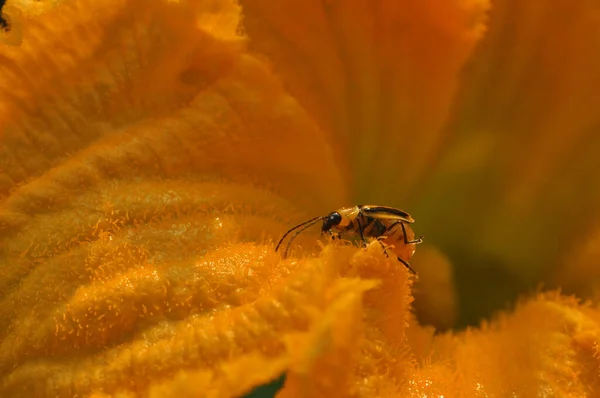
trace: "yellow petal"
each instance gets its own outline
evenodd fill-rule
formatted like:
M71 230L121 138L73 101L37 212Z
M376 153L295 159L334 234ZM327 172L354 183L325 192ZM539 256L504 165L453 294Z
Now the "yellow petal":
M249 391L256 385L264 384L278 377L285 370L290 361L285 357L279 359L267 358L258 354L250 354L232 360L228 363L224 364L214 371L207 370L201 371L182 371L162 384L158 383L151 387L149 393L149 398L163 398L167 397L188 398L198 397L217 398L224 398L240 396Z
M268 68L242 51L242 41L234 39L234 23L222 25L231 30L215 32L214 19L194 4L156 1L99 3L85 1L64 3L39 14L24 12L25 40L19 48L2 48L0 90L0 173L2 201L0 205L1 263L0 347L1 395L16 396L131 391L147 388L149 380L200 360L188 350L200 340L211 349L215 340L204 325L213 313L246 305L269 291L266 280L279 287L292 271L279 269L271 246L246 245L242 242L271 240L304 212L320 211L340 202L345 187L329 155L329 148L318 127L283 89ZM230 323L224 315L219 327L225 337L221 352L207 351L206 356L228 353ZM322 161L306 166L305 159L315 157ZM205 329L209 336L203 340L194 333ZM236 22L240 16L228 14Z
M319 397L342 396L349 388L355 366L360 360L359 350L363 336L362 331L362 292L376 285L376 283L364 281L358 280L341 280L332 286L330 295L331 304L318 323L311 329L307 335L292 335L285 338L286 345L291 357L291 362L285 386L281 393L280 397Z
M481 31L482 2L406 5L404 9L382 2L375 13L363 12L364 2L326 4L335 37L323 35L323 47L316 46L319 31L282 23L301 41L304 34L317 34L302 48L335 58L343 42L357 43L337 64L346 61L356 81L327 64L316 75L332 79L321 112L318 97L304 96L290 84L300 73L273 58L277 76L259 58L248 53L236 30L241 17L236 3L137 1L116 0L106 3L83 1L48 4L40 14L22 6L23 41L20 46L2 47L0 82L0 107L1 238L0 319L0 396L224 396L241 395L287 371L289 375L281 395L383 397L435 394L448 396L523 395L591 396L598 393L598 310L555 295L531 299L487 327L434 337L431 329L419 327L411 314L412 280L406 269L393 258L386 259L377 241L364 249L329 244L319 256L297 259L292 255L309 253L316 236L307 234L289 259L282 260L270 242L305 212L319 214L343 204L353 182L339 161L346 145L355 146L349 158L356 164L394 165L403 142L394 133L371 142L363 131L371 125L381 131L423 128L423 141L414 141L424 160L413 155L416 176L426 168L431 147L422 143L437 135L454 89L454 78ZM415 102L419 107L430 106L432 113L406 116L407 104L391 101L389 110L405 116L387 119L380 90L382 71L390 74L392 83L385 90L441 92ZM411 35L392 29L398 23L423 39L413 48ZM248 6L248 20L260 18L263 8ZM269 43L266 38L247 29L255 43ZM379 46L369 50L377 32L382 35ZM397 73L396 66L411 55L405 69ZM384 148L381 159L369 159L378 148ZM282 76L294 97L278 82ZM389 46L403 43L397 55ZM431 50L444 62L432 62Z
M336 144L336 159L353 185L352 198L356 203L367 202L398 204L405 202L435 159L445 132L441 128L446 118L457 87L458 74L484 30L483 23L488 5L486 1L412 2L358 0L331 2L286 0L275 3L267 0L242 0L245 27L250 39L250 47L265 54L282 76L288 89L331 134L330 140Z
M462 253L474 251L465 267L482 268L494 263L531 286L554 267L570 267L570 261L561 257L581 240L581 235L597 228L600 191L597 184L600 146L598 123L600 119L600 100L594 88L600 86L600 6L595 1L538 1L525 4L511 0L499 0L490 10L488 31L465 69L463 82L448 130L455 132L441 165L437 170L415 211L423 214L419 220L424 229L452 228L454 232L435 235L443 247ZM472 159L465 162L465 154Z

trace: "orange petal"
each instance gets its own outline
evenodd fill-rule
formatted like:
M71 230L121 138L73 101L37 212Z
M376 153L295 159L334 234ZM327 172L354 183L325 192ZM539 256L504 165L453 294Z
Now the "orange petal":
M150 398L176 397L181 398L194 398L200 396L210 398L225 398L241 396L250 391L253 387L270 382L284 372L289 363L289 359L285 357L279 359L267 358L258 354L250 354L233 360L222 365L215 371L206 370L202 371L182 371L162 384L158 383L151 387L149 394Z
M318 127L284 90L270 71L258 59L241 52L242 43L233 30L236 23L222 24L231 31L221 31L201 7L183 2L65 2L39 15L23 12L24 40L19 48L3 47L0 66L0 158L0 222L2 277L0 281L0 343L1 395L33 396L147 389L149 380L193 363L213 366L189 350L200 341L208 347L197 349L208 357L229 354L230 312L270 292L269 283L280 287L295 267L279 269L272 246L255 246L244 242L269 242L305 212L310 213L333 207L345 196L344 185L330 155L330 150ZM202 322L209 323L214 312L222 318L213 325L222 335L216 338ZM276 313L273 322L280 322L277 304L267 300L266 306ZM239 338L259 345L252 332ZM241 327L257 314L242 314ZM240 16L227 9L226 14L236 22ZM277 343L260 347L277 350ZM213 344L215 338L224 340L221 346ZM321 160L307 163L308 157Z
M201 11L183 3L152 1L139 9L136 1L115 0L114 4L73 2L51 9L43 17L27 16L22 22L28 26L26 42L19 48L4 48L0 84L7 89L2 91L0 115L2 138L0 145L0 191L4 196L17 185L47 172L60 162L61 170L53 170L43 182L35 181L36 189L45 189L49 197L44 199L43 207L81 188L89 188L108 178L129 178L133 176L180 177L201 174L207 178L229 179L266 185L295 200L310 213L338 206L345 196L345 187L331 158L331 150L321 131L292 98L287 95L271 72L255 58L240 53L241 40L231 40L232 33L217 32L224 40L210 34L215 26L194 15ZM7 215L6 223L17 223L18 215ZM30 195L24 202L32 203Z
M419 277L412 291L415 300L414 305L417 316L421 324L431 325L435 326L437 330L447 330L455 326L458 315L458 307L452 266L449 260L440 250L429 245L424 247L419 247L419 253L412 265L418 270Z
M600 5L593 1L540 1L527 3L511 0L496 1L490 12L489 29L464 73L464 83L454 109L453 123L447 128L455 131L455 140L424 196L427 200L421 203L423 228L441 225L452 226L456 233L438 235L444 246L467 252L474 248L480 253L473 263L497 262L530 284L539 281L541 275L556 266L571 266L560 257L598 224L600 192L597 185L600 145L600 99L596 89L600 84ZM471 158L467 163L464 154Z
M286 86L331 134L330 139L337 147L337 162L348 172L354 188L352 197L358 202L403 203L436 158L444 133L441 129L456 90L458 74L482 33L484 14L488 4L485 0L440 2L406 1L401 2L356 0L339 2L299 1L288 0L275 3L264 0L242 0L245 27L253 48L267 55L285 81Z
M328 309L312 328L307 335L291 335L286 338L286 345L291 357L291 362L285 386L281 393L281 397L320 397L343 396L345 391L349 388L355 366L360 359L359 348L363 337L362 332L362 293L376 285L376 283L357 280L340 280L333 285L328 295L331 302Z

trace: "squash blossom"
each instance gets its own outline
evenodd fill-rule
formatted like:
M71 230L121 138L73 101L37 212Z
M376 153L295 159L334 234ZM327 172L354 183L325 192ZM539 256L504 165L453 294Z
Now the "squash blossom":
M6 0L0 18L0 397L239 397L286 375L277 397L600 397L600 266L600 95L600 4L591 0L419 0L58 0L52 1ZM362 203L400 207L415 217L414 233L427 236L412 260L420 278L416 279L392 256L387 259L376 241L363 247L318 238L318 226L298 236L285 259L273 250L282 233L303 220Z

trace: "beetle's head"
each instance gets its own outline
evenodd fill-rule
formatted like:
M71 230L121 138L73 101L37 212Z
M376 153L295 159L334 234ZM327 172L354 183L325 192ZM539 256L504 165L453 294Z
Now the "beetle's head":
M332 212L324 219L321 232L322 234L329 231L340 224L342 220L342 216L337 212Z

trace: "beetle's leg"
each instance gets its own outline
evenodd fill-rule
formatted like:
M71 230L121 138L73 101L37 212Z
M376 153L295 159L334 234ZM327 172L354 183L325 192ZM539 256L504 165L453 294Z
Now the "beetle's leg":
M330 229L328 232L332 240L339 239L337 240L341 240L341 234L339 233L335 233Z
M399 257L397 257L398 260L415 275L417 275L417 272L412 268L408 262Z
M381 246L383 250L384 255L385 253L386 258L389 258L389 255L388 255L386 246L381 242L380 237L378 237L377 240Z
M363 229L362 224L361 226L360 219L361 214L360 212L356 220L359 232L359 234L363 244L363 248L367 246L367 242L364 236Z
M379 239L387 236L387 234L391 232L393 228L397 226L400 222L399 221L391 224L388 228L384 230L383 234L379 237L377 238Z
M404 223L405 222L399 221L399 224L400 222L403 233L404 244L417 244L422 243L424 236L422 236L415 240L409 241L408 240L406 230Z

